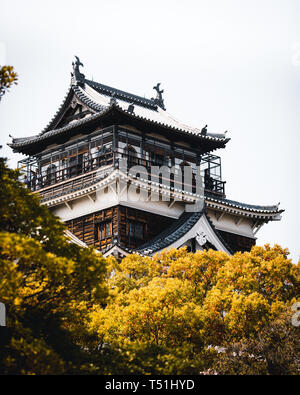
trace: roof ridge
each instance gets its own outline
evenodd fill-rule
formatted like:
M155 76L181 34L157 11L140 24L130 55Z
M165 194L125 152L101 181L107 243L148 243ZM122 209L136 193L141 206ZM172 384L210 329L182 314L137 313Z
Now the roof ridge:
M191 213L183 212L179 219L175 220L174 223L151 240L138 248L134 251L141 252L150 249L154 252L163 248L170 244L170 242L173 242L179 239L182 235L182 230L186 225L188 229L185 229L185 233L192 228L197 221L203 213L203 209L201 212Z
M206 199L211 201L225 204L229 204L231 206L243 209L247 209L259 211L269 211L282 212L285 210L279 210L279 205L280 203L276 205L269 205L271 206L263 205L264 206L244 203L224 198L222 199L218 198L214 198L207 196Z
M106 85L103 84L98 82L85 79L85 83L91 87L92 88L99 92L99 89L102 94L106 94L110 96L114 95L114 97L121 99L130 103L135 103L135 104L144 106L148 108L150 108L156 111L158 106L154 101L155 100L150 99L125 91Z

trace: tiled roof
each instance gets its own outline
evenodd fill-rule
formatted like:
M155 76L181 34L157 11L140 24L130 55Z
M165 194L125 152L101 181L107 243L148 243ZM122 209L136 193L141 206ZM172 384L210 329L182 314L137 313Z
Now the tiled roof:
M177 220L170 226L164 231L147 243L136 249L135 251L145 255L158 251L169 246L186 234L196 223L200 218L203 214L203 211L199 212L193 213L183 213L178 220Z
M108 112L113 107L130 118L138 119L172 130L195 136L201 140L215 143L217 147L224 147L229 140L224 134L220 133L213 134L211 133L202 134L200 129L187 125L176 119L158 105L156 104L155 100L145 98L111 87L83 78L81 73L78 80L75 72L71 80L71 85L60 107L48 125L38 134L34 136L22 138L14 138L12 142L8 145L16 150L60 134L101 117ZM80 120L71 122L67 125L63 127L57 128L59 122L62 114L70 103L74 95L81 102L91 110L91 114ZM132 106L131 111L128 106Z
M119 95L120 99L116 103L119 109L127 113L134 118L137 118L150 121L150 122L176 130L190 134L196 135L202 139L221 142L227 142L229 139L225 137L225 134L213 134L201 135L201 130L197 128L189 126L179 121L167 112L156 105L151 106L149 103L153 103L151 100L142 98L134 95L129 94L125 97ZM111 95L100 93L93 88L93 86L86 82L85 86L79 88L84 95L94 102L106 108L111 106ZM136 103L133 108L133 112L128 112L129 102L129 97L132 97L132 103Z
M55 136L72 129L75 127L81 126L91 121L92 120L99 118L102 113L97 113L90 116L74 122L68 124L60 128L56 129L37 135L29 137L23 138L15 138L13 139L13 143L9 144L8 145L13 148L17 148L20 147L41 141L46 139L46 138Z
M230 247L215 227L213 223L205 211L205 208L201 212L193 213L183 213L180 218L164 231L150 241L135 250L137 252L143 255L148 255L156 252L168 247L174 243L190 231L192 228L203 215L205 216L209 224L218 238L225 247L231 254L233 253Z
M145 98L114 88L97 82L91 81L86 79L85 82L99 93L108 96L112 96L128 103L133 103L142 106L150 108L154 110L157 110L157 104L155 104L153 100Z

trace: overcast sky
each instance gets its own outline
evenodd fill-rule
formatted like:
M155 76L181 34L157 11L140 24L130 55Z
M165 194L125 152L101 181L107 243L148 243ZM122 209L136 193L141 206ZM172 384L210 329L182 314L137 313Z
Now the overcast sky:
M84 65L83 71L87 78L133 93L151 98L155 92L151 89L157 82L161 82L167 111L186 123L200 128L208 124L208 132L227 132L231 139L226 148L216 152L222 159L223 178L226 182L226 198L252 204L271 205L280 202L285 211L280 222L273 222L264 226L257 235L257 244L277 243L290 249L294 263L300 255L299 236L299 158L300 98L300 0L154 0L150 1L120 0L51 1L19 0L12 2L0 0L1 17L0 34L0 63L13 65L19 75L19 84L3 97L0 106L0 123L2 154L8 157L10 166L16 166L19 155L13 154L7 145L10 133L15 137L29 136L39 133L52 117L61 103L70 83L71 64L75 55L79 56Z

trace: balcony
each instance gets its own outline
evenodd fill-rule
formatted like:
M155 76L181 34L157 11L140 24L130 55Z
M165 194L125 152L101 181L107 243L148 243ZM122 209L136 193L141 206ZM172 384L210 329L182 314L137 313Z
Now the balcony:
M145 180L151 181L151 171L153 166L164 166L170 170L170 174L167 178L161 175L156 180L159 184L168 185L171 189L184 190L196 193L197 163L200 157L200 172L204 185L206 196L225 197L225 183L221 178L221 161L218 156L207 154L200 156L193 151L171 146L157 141L148 140L144 143L139 136L126 135L124 129L116 130L112 133L112 128L103 131L101 136L97 135L77 142L71 146L54 150L47 154L36 158L30 157L18 163L22 173L21 178L32 191L38 191L44 200L79 189L96 182L101 174L102 178L109 172L118 167L121 160L127 159L127 170L137 165L144 167L140 175ZM182 180L176 178L177 174L184 174L183 169L187 165L192 171L192 177L189 183L182 176Z

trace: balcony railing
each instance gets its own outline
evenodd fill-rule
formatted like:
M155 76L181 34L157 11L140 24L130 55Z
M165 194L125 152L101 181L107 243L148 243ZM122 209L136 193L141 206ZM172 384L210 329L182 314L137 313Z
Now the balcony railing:
M172 172L169 177L165 178L161 173L158 178L157 176L156 182L163 185L168 185L172 189L180 189L194 193L196 193L196 176L193 171L192 178L192 182L191 184L184 180L184 173L183 169L179 166L176 167L182 171L182 180L178 181ZM151 170L151 166L165 166L171 169L166 162L160 161L153 162L145 159L135 158L129 156L123 155L122 156L127 159L128 169L132 168L134 166L140 166L144 167L146 171L140 171L138 176L146 180L150 180ZM225 196L225 182L211 176L206 172L203 178L203 182L206 195L216 195L221 197Z
M156 159L155 161L144 158L139 158L117 150L113 151L110 147L105 150L100 150L89 155L85 153L68 159L68 163L66 163L58 169L54 164L49 164L47 169L40 173L31 171L29 177L23 180L31 190L39 192L43 200L47 200L70 192L79 189L96 182L107 174L109 167L111 171L118 166L120 159L127 159L127 168L128 170L137 165L142 166L145 170L141 172L140 177L146 180L151 180L151 170L152 166L165 166L171 168L167 160L164 161ZM178 189L196 193L196 175L193 173L192 183L188 184L184 179L180 181L171 173L168 178L164 178L164 175L159 175L155 181L160 184L167 185L172 189ZM206 169L203 179L206 196L207 195L225 196L225 182L222 181L210 175ZM183 168L177 165L178 170Z
M92 171L109 165L113 165L114 157L111 149L105 152L93 154L85 157L81 156L72 158L69 161L68 165L61 166L58 170L56 166L50 164L47 169L39 173L39 171L31 171L28 177L23 178L23 180L32 191L40 190L52 185L54 185L77 177L92 172ZM64 185L72 184L72 182L66 183Z
M205 195L209 196L213 196L216 195L220 197L225 197L225 185L226 181L217 180L212 178L210 182L207 184L204 180Z
M99 169L87 174L73 178L73 179L67 182L63 182L41 189L38 191L41 197L42 201L45 201L59 197L67 194L90 186L104 179L113 171L113 166L105 168L101 171Z

